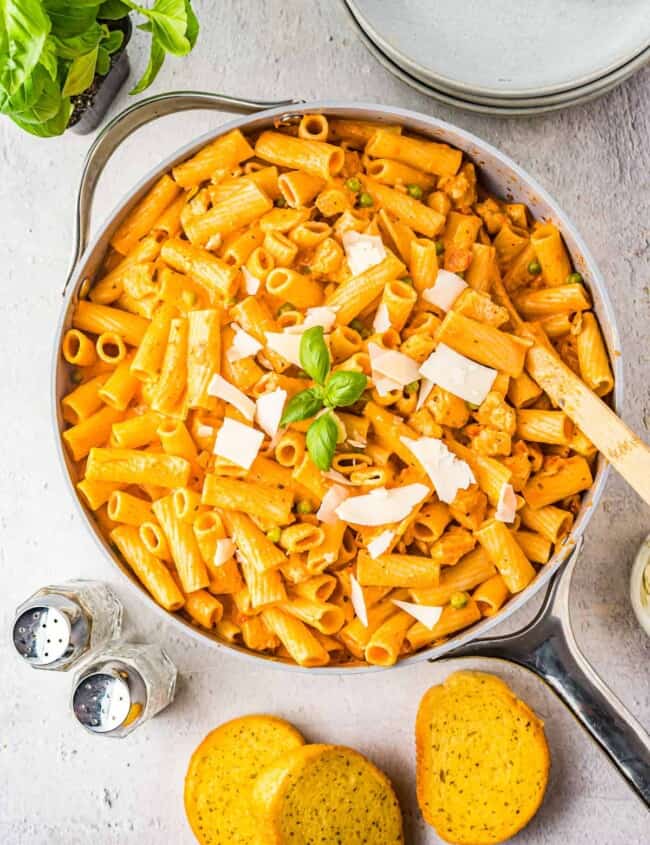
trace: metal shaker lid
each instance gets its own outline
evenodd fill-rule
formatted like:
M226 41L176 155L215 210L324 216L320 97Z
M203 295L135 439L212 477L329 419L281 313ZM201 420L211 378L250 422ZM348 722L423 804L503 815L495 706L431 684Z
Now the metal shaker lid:
M136 722L144 710L147 700L146 688L140 674L131 667L116 659L90 667L79 679L72 695L72 706L75 717L88 730L94 733L124 735L125 730Z
M13 629L13 641L18 654L27 662L37 668L56 669L73 662L88 645L90 637L90 625L85 613L78 604L65 596L57 594L35 596L18 608Z

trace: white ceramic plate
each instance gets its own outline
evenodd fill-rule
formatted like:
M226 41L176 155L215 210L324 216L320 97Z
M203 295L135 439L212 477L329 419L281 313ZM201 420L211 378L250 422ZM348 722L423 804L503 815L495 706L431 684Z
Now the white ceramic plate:
M512 101L511 105L489 104L494 101L489 99L488 103L460 97L426 84L405 71L388 57L367 35L357 24L357 33L368 50L387 70L403 82L421 93L447 105L480 114L504 117L530 117L561 110L570 106L583 104L602 96L615 88L644 64L650 60L650 46L641 56L599 82L573 90L571 99L554 102L552 98L536 98L533 105L526 105L530 100ZM351 14L352 21L357 23L355 19Z
M518 0L517 4L498 0L346 0L348 7L362 29L390 60L425 84L462 98L471 99L475 96L513 99L539 97L574 89L607 76L636 57L650 46L650 0L540 0Z

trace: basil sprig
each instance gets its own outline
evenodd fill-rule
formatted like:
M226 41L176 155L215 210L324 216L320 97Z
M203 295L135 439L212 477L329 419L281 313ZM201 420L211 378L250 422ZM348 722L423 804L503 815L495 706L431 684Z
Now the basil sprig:
M300 345L300 362L305 372L316 382L315 386L299 392L288 402L281 421L282 426L314 417L325 408L327 412L320 415L309 427L306 438L307 448L311 458L317 467L322 470L330 469L339 433L339 428L332 412L336 407L346 407L355 403L361 396L367 385L367 379L364 374L352 371L338 371L330 375L331 361L329 351L325 342L323 328L316 325L303 333Z

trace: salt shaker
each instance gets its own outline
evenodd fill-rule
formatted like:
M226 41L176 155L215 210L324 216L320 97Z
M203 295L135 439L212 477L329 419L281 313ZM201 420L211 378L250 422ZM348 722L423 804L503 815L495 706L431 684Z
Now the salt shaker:
M92 733L118 738L123 738L166 707L174 698L177 673L176 667L164 651L158 645L116 642L102 652L90 665L86 664L78 670L73 680L71 707L75 717L83 727Z
M108 586L100 582L79 579L44 587L32 595L17 608L13 628L13 641L17 652L32 668L58 671L67 671L92 650L100 649L120 635L122 623L122 605Z

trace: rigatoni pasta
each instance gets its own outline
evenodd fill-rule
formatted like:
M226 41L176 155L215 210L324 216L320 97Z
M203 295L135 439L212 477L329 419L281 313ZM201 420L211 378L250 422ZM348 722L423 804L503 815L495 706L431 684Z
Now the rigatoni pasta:
M362 661L386 667L493 614L529 585L571 529L580 495L592 485L596 449L537 383L535 348L552 348L592 391L605 396L613 389L612 370L585 281L573 270L559 230L552 222L534 222L523 204L489 197L477 183L475 166L449 145L405 133L395 125L306 114L298 124L245 136L239 129L226 133L160 178L117 227L104 265L76 305L60 351L70 371L70 389L62 399L63 441L76 470L77 493L120 557L158 603L215 637L306 667ZM335 441L327 470L315 464L312 427L318 420L327 386L313 381L303 360L302 336L319 326L331 378L354 374L365 381L355 401L334 403ZM319 400L306 418L280 422L288 405L307 394Z

